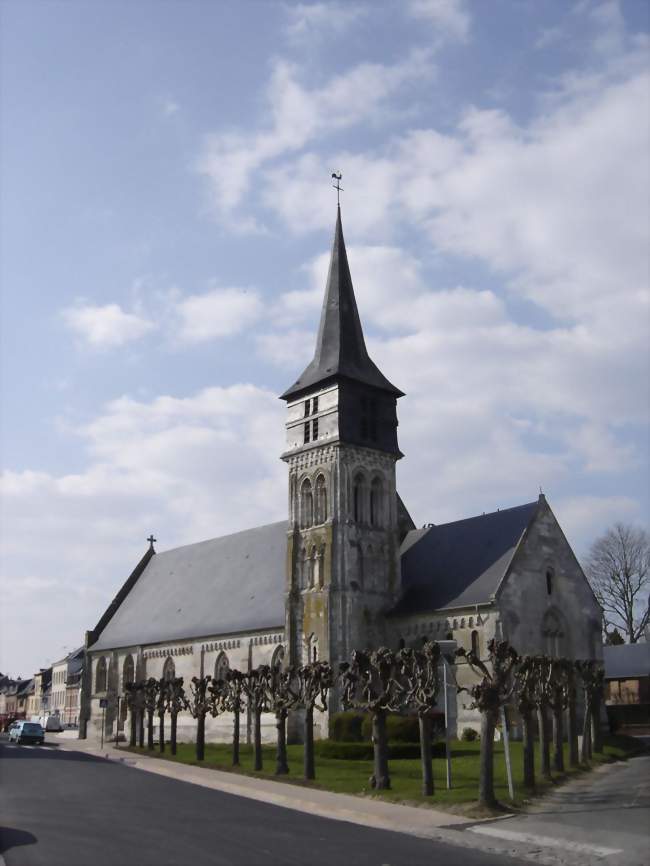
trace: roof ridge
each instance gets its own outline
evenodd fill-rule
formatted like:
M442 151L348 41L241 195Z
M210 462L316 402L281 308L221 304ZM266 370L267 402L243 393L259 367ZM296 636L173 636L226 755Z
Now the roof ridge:
M523 508L534 506L538 505L538 500L532 501L518 505L500 509L490 512L484 512L478 515L473 515L469 517L462 518L444 523L428 525L422 528L429 529L438 529L453 525L453 524L465 522L472 520L477 520L496 515L497 514L502 514Z
M157 557L164 557L166 554L212 542L234 537L240 535L251 532L277 526L281 524L287 524L287 520L283 519L269 523L243 529L199 541L181 545L158 552Z

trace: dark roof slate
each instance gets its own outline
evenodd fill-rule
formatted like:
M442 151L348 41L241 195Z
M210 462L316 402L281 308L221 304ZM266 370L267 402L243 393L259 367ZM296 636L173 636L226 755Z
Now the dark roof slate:
M434 610L484 603L491 601L507 569L521 537L536 513L538 502L532 502L519 506L438 526L434 525L409 532L401 545L401 562L403 595L391 614L399 616Z
M153 555L139 577L89 649L94 650L146 644L283 626L285 618L284 596L287 535L287 522L283 521L214 539L181 547Z
M318 333L314 358L293 385L282 394L282 399L288 400L297 396L302 392L326 381L342 378L366 384L397 396L404 396L402 392L389 382L370 358L367 351L354 293L345 245L339 207L338 211L328 277Z

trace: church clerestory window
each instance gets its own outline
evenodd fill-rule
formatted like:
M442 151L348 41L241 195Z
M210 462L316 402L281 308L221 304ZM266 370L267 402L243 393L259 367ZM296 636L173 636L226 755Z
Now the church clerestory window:
M549 568L546 571L546 585L547 595L551 595L553 591L554 574L553 569Z
M224 681L228 672L230 667L228 657L226 653L222 650L219 654L215 662L214 675L215 680L220 681L218 680Z
M478 657L480 657L479 635L477 630L473 630L471 633L471 649L474 654Z
M123 687L134 682L135 678L133 656L129 653L124 660L122 675Z
M163 670L163 679L168 682L175 678L175 664L172 658L168 656L164 663Z

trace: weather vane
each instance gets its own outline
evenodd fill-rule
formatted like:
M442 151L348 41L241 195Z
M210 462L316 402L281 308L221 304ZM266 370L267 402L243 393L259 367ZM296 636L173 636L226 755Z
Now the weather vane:
M337 191L337 206L340 206L340 192L345 190L340 186L340 181L342 178L342 174L339 172L332 172L332 178L336 180L336 183L332 185Z

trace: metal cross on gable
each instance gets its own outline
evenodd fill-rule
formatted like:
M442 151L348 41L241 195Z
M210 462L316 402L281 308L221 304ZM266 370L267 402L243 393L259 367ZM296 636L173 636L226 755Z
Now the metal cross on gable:
M154 538L154 537L152 533L147 539L151 546L158 540Z
M339 172L332 172L332 178L335 179L336 183L331 185L337 190L337 205L340 206L340 192L345 190L340 186L340 181L342 178L342 174Z

